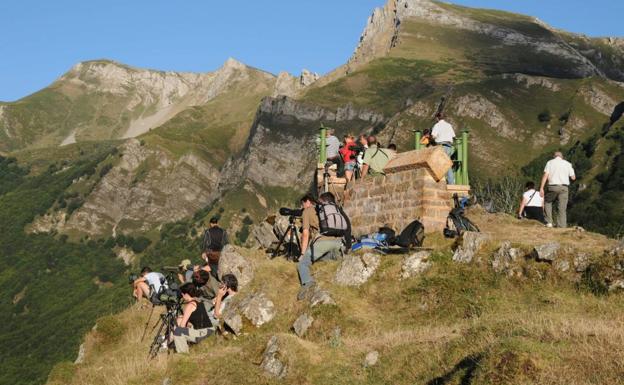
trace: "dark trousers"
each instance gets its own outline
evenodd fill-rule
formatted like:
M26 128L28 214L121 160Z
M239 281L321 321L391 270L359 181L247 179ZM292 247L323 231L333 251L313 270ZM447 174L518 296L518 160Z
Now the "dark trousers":
M531 219L541 221L539 222L545 223L544 213L542 207L536 207L530 206L532 207L525 207L524 210L524 214L527 219Z
M345 171L345 165L343 160L341 156L339 154L339 156L329 159L328 157L327 162L338 165L337 166L337 176L340 177L344 177Z

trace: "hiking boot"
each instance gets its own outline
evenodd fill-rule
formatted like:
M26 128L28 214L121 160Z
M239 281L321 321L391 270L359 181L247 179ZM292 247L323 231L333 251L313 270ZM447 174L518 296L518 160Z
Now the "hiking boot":
M297 301L301 301L309 297L312 292L314 287L316 287L316 282L313 281L301 287L297 296Z

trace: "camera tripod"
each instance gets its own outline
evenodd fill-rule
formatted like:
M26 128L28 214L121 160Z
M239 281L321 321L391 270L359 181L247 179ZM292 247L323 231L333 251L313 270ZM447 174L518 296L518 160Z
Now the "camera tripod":
M277 247L273 251L272 258L275 258L278 254L281 247L284 246L284 252L287 260L291 260L297 262L299 258L300 254L301 248L299 237L297 232L297 228L294 223L295 221L295 216L291 215L289 217L289 224L285 232L281 236L278 243Z
M160 326L150 346L148 356L149 360L155 358L163 342L169 343L169 337L172 335L177 324L177 318L180 313L180 304L177 303L172 305L167 305L167 311L159 316L159 320L152 329L152 332L159 324Z

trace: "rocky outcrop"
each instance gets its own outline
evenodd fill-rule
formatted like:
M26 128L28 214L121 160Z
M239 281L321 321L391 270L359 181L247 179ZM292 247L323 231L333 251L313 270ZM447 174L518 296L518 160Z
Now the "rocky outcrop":
M335 275L335 280L339 285L348 286L359 286L365 283L374 274L380 263L380 258L379 254L369 253L363 254L350 254L345 256Z
M367 354L362 365L366 368L372 367L373 366L377 364L379 359L379 352L377 351L372 351L368 353Z
M490 238L489 235L483 233L477 232L464 232L461 237L461 243L456 249L452 258L454 262L467 263L472 262L475 257L484 245Z
M536 260L540 262L544 262L553 263L557 259L561 246L559 243L555 242L535 246L533 252L533 256Z
M219 262L219 273L221 277L227 274L233 274L238 279L239 290L243 288L250 283L254 275L254 267L252 262L244 257L239 253L236 250L232 245L226 245L222 251Z
M176 159L163 151L145 146L135 139L130 139L119 148L123 155L117 164L100 180L86 200L82 207L74 212L63 227L63 231L78 231L92 235L109 235L114 229L118 234L133 231L147 231L158 224L172 222L191 216L198 210L204 207L216 197L214 182L219 176L218 170L205 160L191 153Z
M269 375L276 378L280 379L285 377L287 373L287 366L282 360L283 351L281 352L279 340L277 336L272 336L268 342L266 347L262 356L262 360L260 365L263 370Z
M263 293L255 293L247 296L238 304L238 307L241 312L254 326L259 327L271 321L276 316L276 311L274 303Z
M498 273L505 274L509 276L520 275L523 273L516 266L516 262L524 255L520 249L512 247L510 242L506 241L501 244L499 248L494 254L491 263L493 270Z
M547 89L551 91L556 92L560 91L561 89L560 85L550 78L538 76L532 76L524 74L516 73L514 74L503 74L503 79L511 79L517 83L522 85L527 88L535 86L541 87Z
M585 102L597 111L605 115L610 116L618 103L605 92L596 86L592 85L588 87L582 87L579 93L583 96Z
M303 315L299 316L292 326L293 330L298 337L303 337L303 336L307 331L312 324L314 320L315 319L311 316L307 314L301 314Z
M272 98L268 97L263 99L259 108L246 145L239 157L230 159L225 165L220 180L219 190L224 192L245 181L265 186L294 186L302 192L310 185L317 162L317 149L316 140L321 122L334 126L348 125L352 130L383 122L383 116L377 113L347 105L334 110L329 110L318 106L300 102L288 97Z
M470 94L459 97L455 102L455 112L458 116L471 118L483 121L489 126L497 130L498 134L506 138L515 139L516 133L513 128L504 115L495 104L480 95L474 94Z
M427 251L421 251L408 256L403 260L401 272L401 278L405 279L419 275L425 272L431 268L432 264L429 260L431 253Z
M320 305L335 305L336 303L329 293L325 290L321 289L318 285L314 287L311 297L310 295L310 307L314 307Z
M295 97L303 90L317 81L320 76L316 73L304 69L298 78L284 71L278 74L272 97L284 96Z

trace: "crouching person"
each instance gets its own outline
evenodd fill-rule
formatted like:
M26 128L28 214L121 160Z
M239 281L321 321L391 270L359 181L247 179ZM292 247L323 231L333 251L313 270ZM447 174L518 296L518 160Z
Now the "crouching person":
M303 210L302 217L302 228L301 255L297 266L301 287L297 299L302 300L309 296L316 283L310 273L311 264L321 260L335 259L340 255L344 239L350 240L350 224L348 218L336 204L334 195L326 191L319 198L319 202L317 206L313 197L305 195L301 200Z
M133 288L133 295L136 300L140 301L142 297L148 299L151 303L156 304L158 303L158 295L161 291L161 287L165 284L165 278L163 274L156 272L152 272L151 268L146 266L142 269L139 277L132 282Z
M189 343L196 344L215 332L206 308L204 302L195 299L201 294L193 283L186 283L180 287L184 303L182 314L177 320L177 326L174 331L173 337L175 348L177 353L189 353Z

